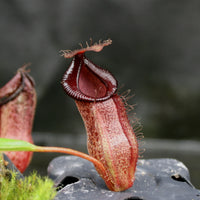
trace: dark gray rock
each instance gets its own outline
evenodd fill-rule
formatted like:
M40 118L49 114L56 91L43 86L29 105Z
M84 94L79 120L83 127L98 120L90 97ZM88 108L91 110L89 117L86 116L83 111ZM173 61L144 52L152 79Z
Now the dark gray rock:
M3 157L5 161L7 161L6 169L7 168L9 170L16 172L16 177L19 179L24 178L24 177L21 173L12 162L4 153L3 156Z
M187 200L200 200L200 191L194 188L195 187L191 184L188 170L184 164L174 159L158 159L140 160L139 159L135 176L136 176L134 186L127 190L122 192L113 192L108 190L104 182L96 171L92 163L86 160L72 156L62 156L56 158L48 165L48 176L54 180L56 186L60 187L55 199L56 200L93 200L107 200L111 199L124 200Z

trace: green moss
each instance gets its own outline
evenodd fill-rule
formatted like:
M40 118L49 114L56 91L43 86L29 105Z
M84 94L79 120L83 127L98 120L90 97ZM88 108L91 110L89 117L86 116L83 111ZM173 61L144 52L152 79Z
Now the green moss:
M55 197L56 193L56 188L53 187L53 181L46 177L42 177L38 176L36 172L34 172L30 175L20 180L16 179L16 173L12 172L9 173L11 174L7 173L7 175L1 176L0 189L0 199L3 200L51 200Z

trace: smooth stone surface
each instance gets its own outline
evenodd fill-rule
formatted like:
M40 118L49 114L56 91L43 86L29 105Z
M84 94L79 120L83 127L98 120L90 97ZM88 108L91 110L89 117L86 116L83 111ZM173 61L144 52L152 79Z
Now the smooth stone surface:
M103 180L96 171L92 163L79 157L69 156L60 156L51 161L48 167L48 176L54 180L56 186L61 186L54 200L103 200L107 200L111 199L116 200L183 200L200 200L200 191L194 188L190 181L189 172L184 164L174 159L158 159L140 160L139 159L135 176L134 186L123 192L113 192L108 190Z

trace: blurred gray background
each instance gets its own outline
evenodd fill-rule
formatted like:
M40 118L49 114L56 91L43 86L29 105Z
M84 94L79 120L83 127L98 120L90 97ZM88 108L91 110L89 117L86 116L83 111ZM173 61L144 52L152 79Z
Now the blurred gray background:
M35 78L38 101L33 131L36 144L58 146L65 146L86 152L86 138L84 126L73 100L65 94L61 86L60 82L64 73L71 61L61 57L59 51L63 49L72 49L79 48L78 43L88 41L90 37L95 41L109 38L113 39L113 44L99 53L87 53L87 57L95 63L111 71L119 82L120 93L129 89L134 96L128 103L136 105L135 110L130 113L130 118L135 112L143 125L143 131L146 141L144 158L159 157L171 157L183 161L190 169L193 182L199 187L200 169L200 145L198 141L200 137L199 125L200 121L200 12L200 0L194 0L122 0L110 0L105 1L81 0L1 0L0 5L0 87L10 80L20 66L31 61L31 75ZM45 174L48 162L58 154L35 154L29 170L37 168L41 174Z
M111 38L114 45L107 47L100 53L87 53L88 58L97 64L111 71L119 82L119 86L123 86L120 92L130 89L135 96L128 103L137 105L134 111L144 126L143 130L145 137L188 139L200 139L199 127L200 117L200 66L200 0L151 0L129 1L113 0L107 1L77 0L73 1L65 0L33 0L2 0L0 6L0 86L4 85L24 63L31 62L31 75L35 78L38 97L38 102L34 127L34 131L61 133L85 133L81 119L72 99L65 94L60 83L62 77L70 62L59 55L59 51L63 49L72 49L79 48L78 43L88 41L91 36L95 40Z

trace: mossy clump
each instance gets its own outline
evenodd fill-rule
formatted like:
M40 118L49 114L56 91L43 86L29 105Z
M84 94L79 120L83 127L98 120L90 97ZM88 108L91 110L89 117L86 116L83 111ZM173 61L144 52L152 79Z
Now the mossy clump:
M19 179L16 178L17 176L16 172L10 172L10 174L2 176L0 180L0 200L51 200L55 197L56 193L56 188L52 186L54 184L52 180L47 177L43 177L39 176L36 172L34 172L30 175L22 179L23 178Z

